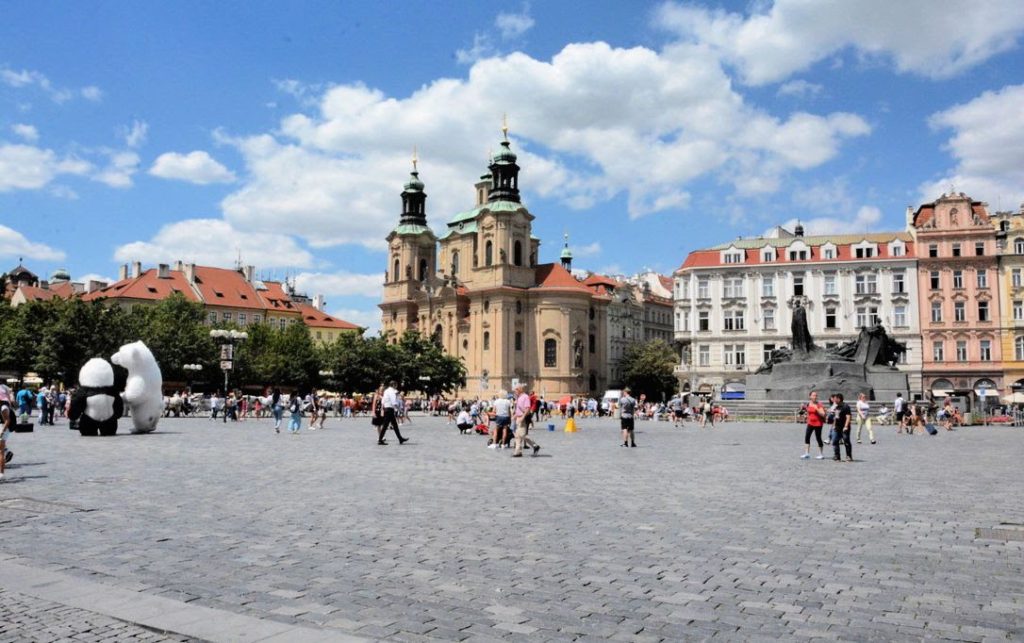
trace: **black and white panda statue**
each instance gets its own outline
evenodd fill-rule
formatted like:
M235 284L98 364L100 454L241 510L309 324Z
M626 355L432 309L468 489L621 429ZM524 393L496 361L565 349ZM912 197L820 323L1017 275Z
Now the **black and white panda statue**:
M69 417L73 428L77 428L82 436L113 436L117 430L117 421L123 414L123 401L119 391L115 386L114 372L111 364L101 358L92 358L80 369L77 387L72 396Z

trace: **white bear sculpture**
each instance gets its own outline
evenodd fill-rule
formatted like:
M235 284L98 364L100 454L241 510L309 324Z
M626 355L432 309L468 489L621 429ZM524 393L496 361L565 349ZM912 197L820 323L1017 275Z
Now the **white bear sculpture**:
M164 400L162 392L162 377L160 369L151 351L141 340L122 346L111 358L112 362L127 369L128 373L125 391L122 395L125 403L130 408L133 424L133 433L149 433L155 429L164 409Z

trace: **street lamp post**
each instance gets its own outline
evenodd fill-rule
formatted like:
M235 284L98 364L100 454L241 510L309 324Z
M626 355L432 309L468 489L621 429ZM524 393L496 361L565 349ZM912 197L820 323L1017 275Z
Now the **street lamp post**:
M226 423L227 412L226 401L228 394L229 371L233 368L234 348L235 344L248 339L248 334L243 331L219 329L210 330L210 337L220 342L220 366L224 373L224 385L225 405L224 422Z
M203 369L203 365L196 363L183 364L183 368L188 375L188 382L187 389L189 394L191 394L191 386L193 378L199 372Z

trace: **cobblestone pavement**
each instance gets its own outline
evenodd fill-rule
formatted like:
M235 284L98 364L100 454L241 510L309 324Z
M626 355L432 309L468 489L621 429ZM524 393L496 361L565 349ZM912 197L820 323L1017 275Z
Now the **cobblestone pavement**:
M896 436L891 427L880 429L878 445L855 445L853 464L801 459L803 429L794 425L729 424L710 430L641 422L637 449L620 448L614 420L583 420L581 433L539 431L540 455L515 460L435 418L414 418L407 445L377 446L368 420L329 420L327 430L276 435L267 421L223 425L205 420L164 420L157 434L84 439L60 426L13 436L16 458L0 491L0 571L5 559L117 588L266 620L388 640L625 640L826 638L851 640L940 638L975 641L1024 638L1024 529L1023 429L975 428L934 436ZM83 616L42 608L39 628L89 622Z

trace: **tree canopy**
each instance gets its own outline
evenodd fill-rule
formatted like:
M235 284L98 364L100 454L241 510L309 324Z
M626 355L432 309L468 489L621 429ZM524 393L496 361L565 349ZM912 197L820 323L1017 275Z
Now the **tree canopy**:
M635 394L646 394L649 399L655 401L667 399L676 391L678 384L674 374L674 366L677 361L676 355L670 345L660 339L646 342L633 344L627 347L621 360L622 378L625 385L631 388Z

